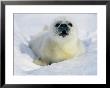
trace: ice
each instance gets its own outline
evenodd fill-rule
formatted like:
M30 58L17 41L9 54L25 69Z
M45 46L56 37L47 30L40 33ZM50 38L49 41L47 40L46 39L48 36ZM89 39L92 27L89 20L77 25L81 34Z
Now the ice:
M97 25L97 15L95 14L86 14L82 13L84 14L14 14L14 75L96 75L97 73ZM84 44L86 49L86 53L82 55L75 58L74 58L50 65L46 66L40 66L33 63L33 59L37 58L36 57L33 52L29 47L28 43L31 38L35 35L39 35L40 32L43 32L44 28L44 27L48 27L55 18L59 17L60 16L64 16L68 17L74 22L76 27L77 27L79 39L80 38Z

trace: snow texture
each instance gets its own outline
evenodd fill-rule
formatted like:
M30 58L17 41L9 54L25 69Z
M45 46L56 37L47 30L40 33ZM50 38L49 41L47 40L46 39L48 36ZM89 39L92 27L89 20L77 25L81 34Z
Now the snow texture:
M97 73L97 14L14 14L14 75L96 75ZM29 47L28 43L31 38L35 35L39 35L40 32L43 32L44 27L46 27L52 23L55 18L59 17L60 16L64 16L68 17L75 23L77 27L79 39L80 38L84 44L86 48L86 53L82 55L75 58L74 58L50 65L46 66L40 66L33 63L33 59L37 58L36 57L33 52Z

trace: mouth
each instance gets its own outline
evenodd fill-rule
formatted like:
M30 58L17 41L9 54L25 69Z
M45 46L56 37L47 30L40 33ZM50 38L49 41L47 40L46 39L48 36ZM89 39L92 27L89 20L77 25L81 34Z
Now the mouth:
M59 35L60 36L64 37L63 38L67 36L68 35L70 34L66 31L62 31Z

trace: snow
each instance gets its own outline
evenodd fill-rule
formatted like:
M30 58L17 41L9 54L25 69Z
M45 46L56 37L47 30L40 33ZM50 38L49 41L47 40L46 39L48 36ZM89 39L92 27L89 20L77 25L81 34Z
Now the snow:
M14 14L14 75L96 75L97 73L97 25L97 14L86 14L82 13L84 14ZM68 17L74 22L76 27L77 27L79 37L82 41L84 44L87 52L82 55L75 58L74 58L50 65L46 66L40 66L33 63L33 59L37 58L36 57L33 52L29 47L28 43L31 38L35 35L39 35L40 32L43 32L44 27L48 27L55 18L59 17L60 16L64 16Z

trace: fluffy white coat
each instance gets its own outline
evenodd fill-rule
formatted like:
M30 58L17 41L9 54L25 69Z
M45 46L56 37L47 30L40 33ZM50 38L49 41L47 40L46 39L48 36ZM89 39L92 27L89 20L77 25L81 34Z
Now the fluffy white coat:
M65 60L75 57L83 53L84 53L85 49L82 43L79 39L77 35L77 31L75 27L72 27L71 29L71 33L70 31L69 36L67 36L64 38L55 34L53 26L51 26L49 31L46 32L45 30L44 33L38 36L31 40L29 44L31 48L38 58L35 59L34 62L35 63L39 65L48 65L50 63L55 63Z

